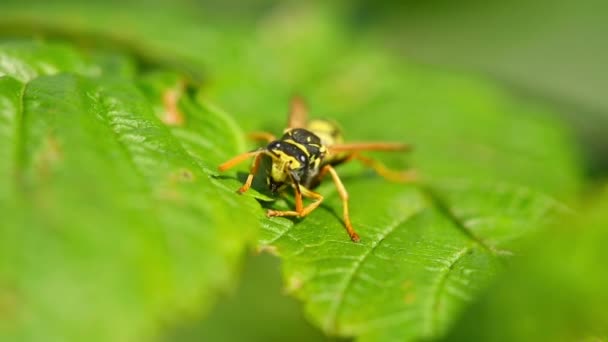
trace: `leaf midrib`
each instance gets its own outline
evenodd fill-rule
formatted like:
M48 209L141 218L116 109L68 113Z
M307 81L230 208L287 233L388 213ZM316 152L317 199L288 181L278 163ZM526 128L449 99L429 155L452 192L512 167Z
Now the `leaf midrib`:
M337 296L329 310L330 310L324 326L324 330L328 331L338 331L337 323L337 319L343 306L343 304L346 293L352 285L356 275L360 270L361 266L383 241L401 225L425 210L426 206L420 206L397 220L382 231L378 239L373 241L369 249L356 260L341 286Z
M492 255L492 256L497 257L498 253L495 248L489 245L479 237L473 233L455 213L451 210L449 206L433 188L429 185L421 184L418 188L428 199L435 208L437 208L442 215L449 219L452 224L452 226L458 230L475 243Z
M459 250L451 256L446 264L442 269L438 271L438 275L435 280L432 292L432 296L427 309L427 316L425 334L428 336L433 336L439 319L438 315L440 303L440 296L444 288L449 275L453 270L456 264L471 251L473 247L468 245Z

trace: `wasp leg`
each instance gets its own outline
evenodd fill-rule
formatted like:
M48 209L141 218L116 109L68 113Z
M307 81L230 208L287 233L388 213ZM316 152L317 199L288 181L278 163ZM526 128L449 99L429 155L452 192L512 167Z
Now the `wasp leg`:
M285 211L267 210L267 216L269 217L280 216L278 217L289 216L303 217L308 215L320 205L324 199L322 195L303 187L296 186L296 211ZM302 200L302 196L313 199L314 202L303 208Z
M235 166L243 161L247 159L255 156L259 154L264 151L258 150L254 151L248 152L236 156L220 165L217 169L222 172L227 170Z
M299 182L294 182L295 198L295 200L296 212L301 213L304 211L302 193Z
M335 184L343 204L343 217L345 226L348 234L353 242L359 242L360 238L352 226L349 213L348 200L349 195L337 173L334 168L327 164L323 169L324 173L330 173Z
M329 146L328 149L333 153L348 152L371 151L408 151L412 149L412 146L408 144L387 142L362 142L358 143L338 144Z
M245 183L238 190L238 192L242 194L243 193L249 190L253 181L254 176L257 172L260 165L263 154L259 152L256 156L250 169L250 173L248 175Z
M366 166L370 167L372 169L379 175L388 180L395 182L403 182L401 183L412 182L418 180L418 176L416 171L412 170L398 171L389 169L385 165L378 161L374 159L360 155L355 153L349 156L348 160L356 159Z
M252 140L259 141L267 142L269 143L276 140L276 138L273 134L266 132L252 132L248 134L247 133L247 137Z

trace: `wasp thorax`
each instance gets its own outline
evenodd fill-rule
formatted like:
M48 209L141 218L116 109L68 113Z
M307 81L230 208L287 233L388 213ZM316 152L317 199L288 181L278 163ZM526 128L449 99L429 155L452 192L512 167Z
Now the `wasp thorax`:
M328 146L330 145L343 143L343 139L341 130L337 123L329 120L316 119L310 121L307 126L307 130L314 133L320 140L322 144Z
M285 141L292 141L297 144L300 144L304 146L309 145L321 145L321 139L316 135L312 132L306 129L298 128L287 130L281 139Z

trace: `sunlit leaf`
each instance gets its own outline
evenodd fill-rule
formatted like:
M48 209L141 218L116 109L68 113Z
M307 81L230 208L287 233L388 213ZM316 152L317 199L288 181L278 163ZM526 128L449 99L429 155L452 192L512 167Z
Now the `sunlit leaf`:
M564 128L552 119L550 109L523 102L483 80L453 72L416 66L390 55L363 36L349 37L335 22L335 13L302 5L287 4L274 9L251 28L245 23L208 27L198 25L196 13L180 16L179 25L167 25L162 12L139 11L137 18L117 27L114 12L95 5L88 10L50 6L46 21L59 28L68 13L82 19L67 30L99 31L113 37L123 35L146 42L157 51L190 57L206 69L206 83L196 97L185 96L179 107L190 116L183 125L165 127L159 123L165 114L159 100L163 91L182 82L177 74L149 74L137 81L140 88L106 75L93 82L89 73L75 71L85 76L55 76L31 82L47 92L51 89L78 108L102 104L99 118L106 130L114 116L103 114L113 100L135 112L145 112L147 121L138 125L132 136L119 129L92 155L86 152L99 135L67 130L57 137L85 143L72 147L78 156L67 183L56 183L61 192L79 179L90 186L90 172L102 169L111 187L100 188L106 199L141 195L140 187L151 186L165 196L166 184L158 182L168 170L191 170L196 186L176 187L190 201L207 205L204 213L221 220L218 227L252 209L262 222L261 249L273 251L283 260L286 288L303 301L308 317L328 334L359 337L363 340L400 340L438 337L446 333L460 315L503 267L511 254L518 254L521 239L541 229L548 221L568 211L560 201L578 190L580 177L572 144ZM289 97L297 93L307 98L314 117L331 117L342 123L347 140L396 140L415 144L412 155L372 155L395 168L415 167L423 178L421 184L394 184L352 165L338 169L349 192L352 221L362 238L360 244L350 242L341 222L341 203L330 180L318 190L326 197L323 205L304 219L267 219L251 199L233 193L246 166L216 178L206 178L222 160L247 149L238 128L282 132ZM128 158L114 170L106 170L110 157L101 152L126 151L137 157L141 134L154 134L154 150L164 155L150 158L162 165L141 167L147 159ZM172 208L158 207L138 198L119 206L129 211L134 202L152 205L154 215L174 215ZM232 121L202 98L221 103L236 120ZM232 225L232 237L218 240L230 245L244 224ZM212 278L229 269L218 264L205 275ZM184 264L181 270L185 273L206 268ZM78 197L71 202L78 211L86 202ZM137 211L144 226L154 219ZM59 123L41 120L40 129ZM231 211L214 209L234 202ZM81 218L97 217L81 209ZM102 75L109 65L98 61ZM283 206L291 204L280 201L264 205ZM193 217L180 212L194 228ZM120 181L128 173L133 181ZM131 122L117 122L120 129ZM100 224L113 218L99 217ZM181 182L187 173L177 172ZM135 189L120 186L136 183ZM165 228L171 219L158 224ZM93 308L106 303L90 303ZM121 172L120 167L137 173Z
M210 177L208 169L154 113L154 102L147 98L134 81L103 70L69 47L43 44L13 43L0 46L0 58L6 61L0 82L1 134L2 215L0 273L0 313L2 320L0 335L9 340L92 340L130 341L155 335L159 321L172 319L180 311L199 311L208 307L219 290L232 287L235 267L256 226L251 209L256 201L246 197L233 197L227 186ZM190 107L184 108L184 115L193 123L200 119L216 123L214 127L199 127L189 135L203 146L199 150L225 158L241 148L240 132L224 115L189 98ZM85 71L87 64L98 71L92 76Z
M286 288L304 301L307 315L327 333L343 336L357 336L364 340L401 340L438 337L447 332L463 309L467 307L503 267L508 256L519 253L518 245L522 239L544 226L546 222L569 210L552 196L563 197L578 187L578 175L568 137L563 128L548 117L547 109L515 100L503 91L468 76L438 72L405 64L364 44L352 47L321 18L289 8L270 17L249 52L260 51L259 59L245 58L242 69L234 70L241 78L228 80L210 91L223 98L235 113L255 113L255 117L242 117L244 124L260 129L272 126L278 132L284 123L287 93L296 85L308 96L313 117L332 117L342 123L346 136L352 140L388 140L414 143L415 151L409 156L373 155L393 165L415 167L423 177L422 183L408 185L391 183L358 167L339 168L349 193L351 217L362 243L356 244L349 240L342 223L342 204L330 180L318 190L326 199L321 207L302 220L264 219L261 246L278 254L284 261ZM268 77L264 69L255 65L278 65L276 77ZM247 84L256 91L247 91L243 84Z
M529 242L531 253L515 263L513 268L497 279L494 283L480 299L464 316L448 336L448 340L466 341L475 340L510 341L604 341L608 335L608 312L606 305L608 298L605 285L608 281L608 273L605 262L608 258L605 246L608 242L608 197L605 193L598 201L589 208L583 210L583 214L549 228Z

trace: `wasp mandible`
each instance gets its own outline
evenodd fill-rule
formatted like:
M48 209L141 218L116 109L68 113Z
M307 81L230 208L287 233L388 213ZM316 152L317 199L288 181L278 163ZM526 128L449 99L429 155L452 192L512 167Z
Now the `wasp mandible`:
M219 166L219 171L225 171L250 158L254 158L247 179L238 192L243 193L249 189L265 155L271 159L271 164L267 179L267 183L272 193L282 192L291 187L295 194L295 210L267 210L267 217L288 216L303 217L308 215L322 203L324 197L313 190L328 173L331 177L340 195L343 206L343 218L345 227L352 241L357 242L361 239L352 226L348 206L348 193L335 169L339 165L352 160L358 160L385 178L393 181L406 182L416 179L415 171L395 171L389 169L379 162L359 153L363 151L407 151L411 148L409 144L385 142L372 142L344 143L340 128L334 123L328 120L316 119L308 121L308 109L301 97L294 97L290 105L288 125L280 139L268 132L255 132L248 135L253 139L268 142L267 146L234 157ZM303 198L311 199L312 203L304 206Z

